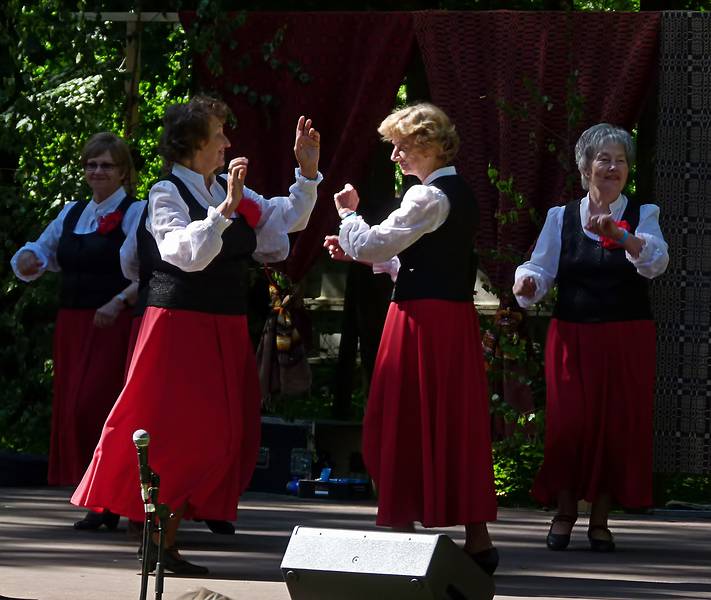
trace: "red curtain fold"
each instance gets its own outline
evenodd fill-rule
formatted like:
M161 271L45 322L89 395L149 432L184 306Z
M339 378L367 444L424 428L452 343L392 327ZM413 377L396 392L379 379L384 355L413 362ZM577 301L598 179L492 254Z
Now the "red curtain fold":
M234 49L223 46L223 75L215 78L199 57L195 63L198 88L219 92L237 117L237 128L229 134L232 144L228 157L247 156L250 160L246 185L267 196L284 194L293 180L294 159L293 146L296 121L301 113L311 117L322 138L320 169L326 178L319 188L319 198L307 229L296 236L286 268L292 278L300 280L322 251L323 236L337 231L337 217L331 196L347 182L357 184L363 178L370 155L379 142L376 126L394 107L395 96L414 48L414 35L411 15L405 13L248 13L245 24L233 32ZM262 49L281 29L284 38L272 56L282 63L275 70L263 59ZM246 85L259 96L253 106L244 93L233 93L238 85ZM181 21L188 30L195 21L195 13L181 13ZM270 94L278 104L264 106L258 98ZM304 83L290 73L297 70L308 75L309 83ZM251 64L241 67L241 57L248 52Z
M433 102L443 108L453 119L463 140L456 166L473 187L480 204L482 219L479 248L524 252L534 240L540 228L523 215L518 223L500 225L494 217L496 210L508 210L514 205L490 183L487 173L489 162L498 169L503 179L514 177L514 187L541 213L579 194L579 179L573 157L573 146L580 133L591 125L604 120L629 129L634 125L656 70L660 13L516 12L500 11L492 12L423 12L414 14L416 36L423 57ZM487 263L483 266L496 285L510 287L514 265ZM569 128L568 123L572 110L565 102L575 98L566 89L572 74L577 73L577 94L582 108L581 118ZM558 155L561 151L570 176L575 179L575 190L564 195L566 172ZM517 111L527 111L525 119L512 115ZM547 149L550 142L555 143L555 151Z

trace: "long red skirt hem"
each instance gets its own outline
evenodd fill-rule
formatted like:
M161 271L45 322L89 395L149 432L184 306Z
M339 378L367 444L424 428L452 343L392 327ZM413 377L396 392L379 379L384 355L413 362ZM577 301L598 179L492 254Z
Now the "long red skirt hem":
M107 509L135 520L142 520L144 512L140 496L136 449L131 438L135 430L144 429L150 434L148 457L150 466L160 477L160 501L175 510L185 507L185 518L234 520L240 495L249 483L256 462L260 432L260 394L256 366L245 317L149 307L144 315L124 389L107 420L90 466L72 498L72 503L96 510Z
M364 423L363 440L364 460L378 490L378 525L402 526L416 521L427 527L440 527L496 520L496 501L494 492L487 384L476 312L471 303L434 300L395 301L390 305L374 371Z
M545 359L547 389L546 434L543 464L535 480L532 492L535 498L543 504L556 504L559 491L572 491L577 498L593 502L602 494L610 494L616 503L633 509L652 505L652 464L653 404L656 358L656 332L654 322L646 320L592 324L572 323L553 319L549 325Z
M127 311L122 311L112 326L101 328L94 326L95 309L61 309L57 315L53 346L54 369L52 419L49 459L48 480L50 485L76 485L90 462L103 425L123 386L123 373L130 329L131 317Z

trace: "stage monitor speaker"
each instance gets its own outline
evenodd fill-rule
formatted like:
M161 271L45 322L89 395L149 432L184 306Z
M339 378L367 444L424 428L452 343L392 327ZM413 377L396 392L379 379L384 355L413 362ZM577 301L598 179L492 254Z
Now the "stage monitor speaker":
M397 533L298 527L294 529L281 564L281 570L292 600L491 600L494 595L494 580L486 574L447 535Z

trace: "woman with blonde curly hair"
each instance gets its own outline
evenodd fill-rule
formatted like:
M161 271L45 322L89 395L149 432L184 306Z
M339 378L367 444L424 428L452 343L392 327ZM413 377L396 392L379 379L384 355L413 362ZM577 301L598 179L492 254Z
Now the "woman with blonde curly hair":
M327 236L325 244L334 259L372 262L377 273L386 269L393 275L395 286L374 370L364 423L363 454L379 493L377 523L410 532L416 520L425 527L466 526L465 551L491 576L498 565L498 554L489 537L486 522L496 518L489 422L488 395L477 314L472 301L475 280L474 237L478 222L478 208L473 192L451 164L460 144L457 132L445 112L430 103L421 103L395 111L383 121L378 130L384 140L394 144L391 160L397 163L405 175L415 175L421 183L406 190L399 207L380 224L371 226L356 213L360 197L349 183L333 197L341 219L340 236Z

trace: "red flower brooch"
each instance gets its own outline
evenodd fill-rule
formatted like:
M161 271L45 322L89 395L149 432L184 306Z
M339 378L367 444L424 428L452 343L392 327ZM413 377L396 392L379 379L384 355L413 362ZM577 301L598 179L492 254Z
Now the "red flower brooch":
M99 234L106 235L115 230L121 224L124 215L122 211L117 210L100 217L97 230Z
M618 241L608 237L600 236L600 242L602 247L609 250L622 248L623 247ZM620 228L630 232L630 226L628 222L624 220L614 222Z
M258 204L253 200L243 197L238 204L236 212L244 218L249 226L253 229L256 227L261 217L261 210Z

